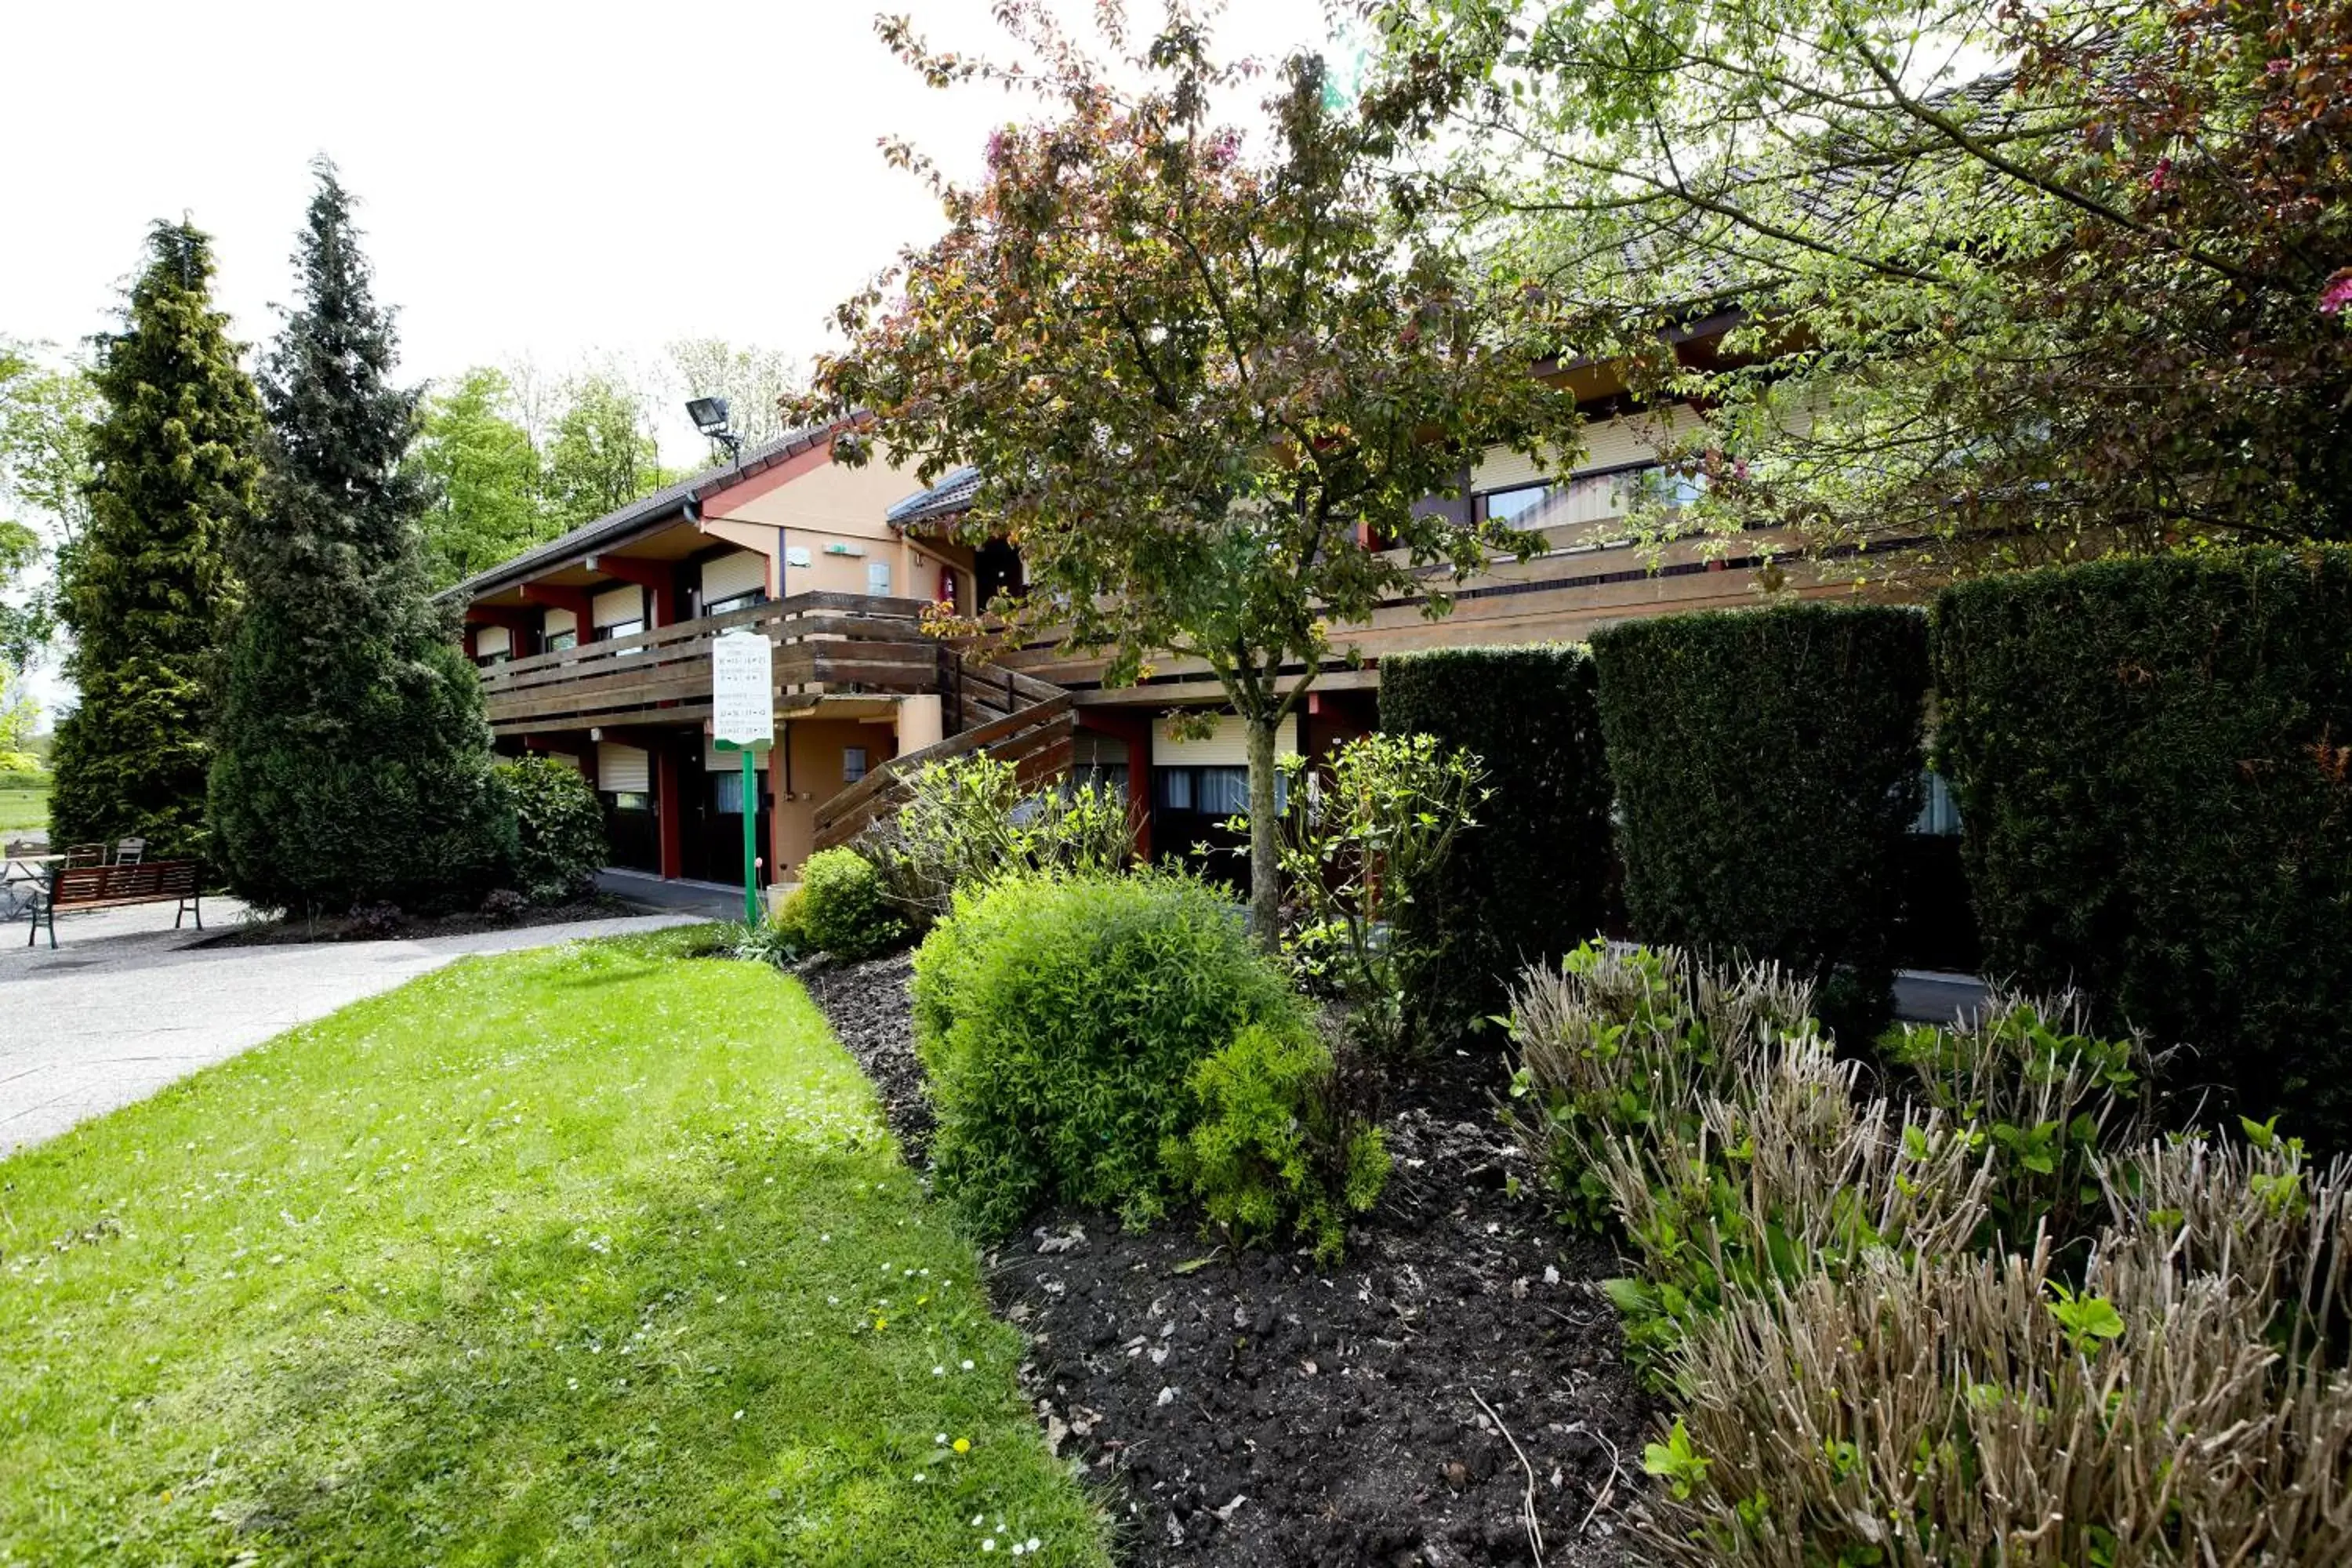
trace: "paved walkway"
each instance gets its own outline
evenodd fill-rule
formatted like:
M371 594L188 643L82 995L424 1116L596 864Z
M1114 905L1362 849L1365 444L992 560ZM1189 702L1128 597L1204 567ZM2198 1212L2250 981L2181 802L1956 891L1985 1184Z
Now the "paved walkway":
M24 947L22 924L0 925L0 1154L53 1137L82 1121L145 1097L180 1078L240 1052L286 1029L473 953L503 952L686 923L692 918L675 914L604 920L421 940L215 949L192 948L204 933L172 931L170 907L140 907L68 917L59 922L59 950ZM237 918L234 901L207 900L205 913L213 935Z

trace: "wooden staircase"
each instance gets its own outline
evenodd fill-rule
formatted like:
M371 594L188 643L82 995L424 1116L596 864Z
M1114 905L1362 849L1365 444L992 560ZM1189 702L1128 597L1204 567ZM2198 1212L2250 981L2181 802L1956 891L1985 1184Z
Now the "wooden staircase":
M815 807L813 845L818 851L847 843L876 818L895 810L906 795L908 781L928 763L977 752L1013 764L1022 788L1034 789L1068 771L1075 750L1074 696L1063 689L1010 668L977 663L956 650L943 648L940 689L944 719L958 730L939 742L896 758Z

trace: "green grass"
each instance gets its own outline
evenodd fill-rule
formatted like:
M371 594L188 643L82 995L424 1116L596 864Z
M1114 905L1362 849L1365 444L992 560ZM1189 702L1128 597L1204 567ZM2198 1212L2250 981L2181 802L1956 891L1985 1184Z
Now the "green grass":
M1105 1563L1101 1519L1068 1472L1048 1457L1014 1386L1018 1336L987 1314L974 1258L901 1163L869 1088L797 984L760 965L684 958L677 934L467 961L287 1036L0 1165L0 1563L997 1563L1034 1535L1042 1563Z
M36 829L45 829L47 826L48 790L45 788L0 788L0 833L16 833Z

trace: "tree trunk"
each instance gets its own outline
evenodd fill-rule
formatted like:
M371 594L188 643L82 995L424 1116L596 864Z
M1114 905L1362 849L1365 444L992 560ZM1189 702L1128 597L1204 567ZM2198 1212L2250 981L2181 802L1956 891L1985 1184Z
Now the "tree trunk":
M1259 944L1271 953L1279 950L1281 887L1278 863L1276 760L1276 721L1272 716L1260 714L1246 719L1249 802L1250 927Z

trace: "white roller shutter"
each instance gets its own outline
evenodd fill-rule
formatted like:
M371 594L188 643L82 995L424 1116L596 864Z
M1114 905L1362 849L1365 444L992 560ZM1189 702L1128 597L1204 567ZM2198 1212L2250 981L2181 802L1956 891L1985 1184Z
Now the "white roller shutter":
M1585 447L1574 470L1578 475L1654 460L1661 436L1696 421L1697 416L1677 407L1663 414L1638 415L1595 422L1583 430ZM1472 489L1479 494L1540 482L1548 477L1527 457L1505 447L1490 448L1473 470Z
M701 600L705 605L746 594L764 591L767 586L767 557L750 552L738 552L706 562L701 568Z
M1164 719L1154 724L1151 759L1156 766L1247 766L1247 727L1240 716L1227 715L1219 717L1216 729L1208 740L1179 741L1171 732L1171 721ZM1297 753L1297 721L1295 714L1285 720L1276 736L1276 755Z
M551 637L566 633L578 633L577 616L571 609L551 608L544 612L542 628L544 635Z
M509 630L503 626L483 626L477 629L475 640L477 658L488 657L510 652L512 645Z
M597 594L592 601L593 626L600 629L616 625L639 621L644 618L644 597L642 588L632 584Z
M610 793L650 793L649 754L646 750L613 742L600 742L598 745L598 769L597 784L600 790Z

